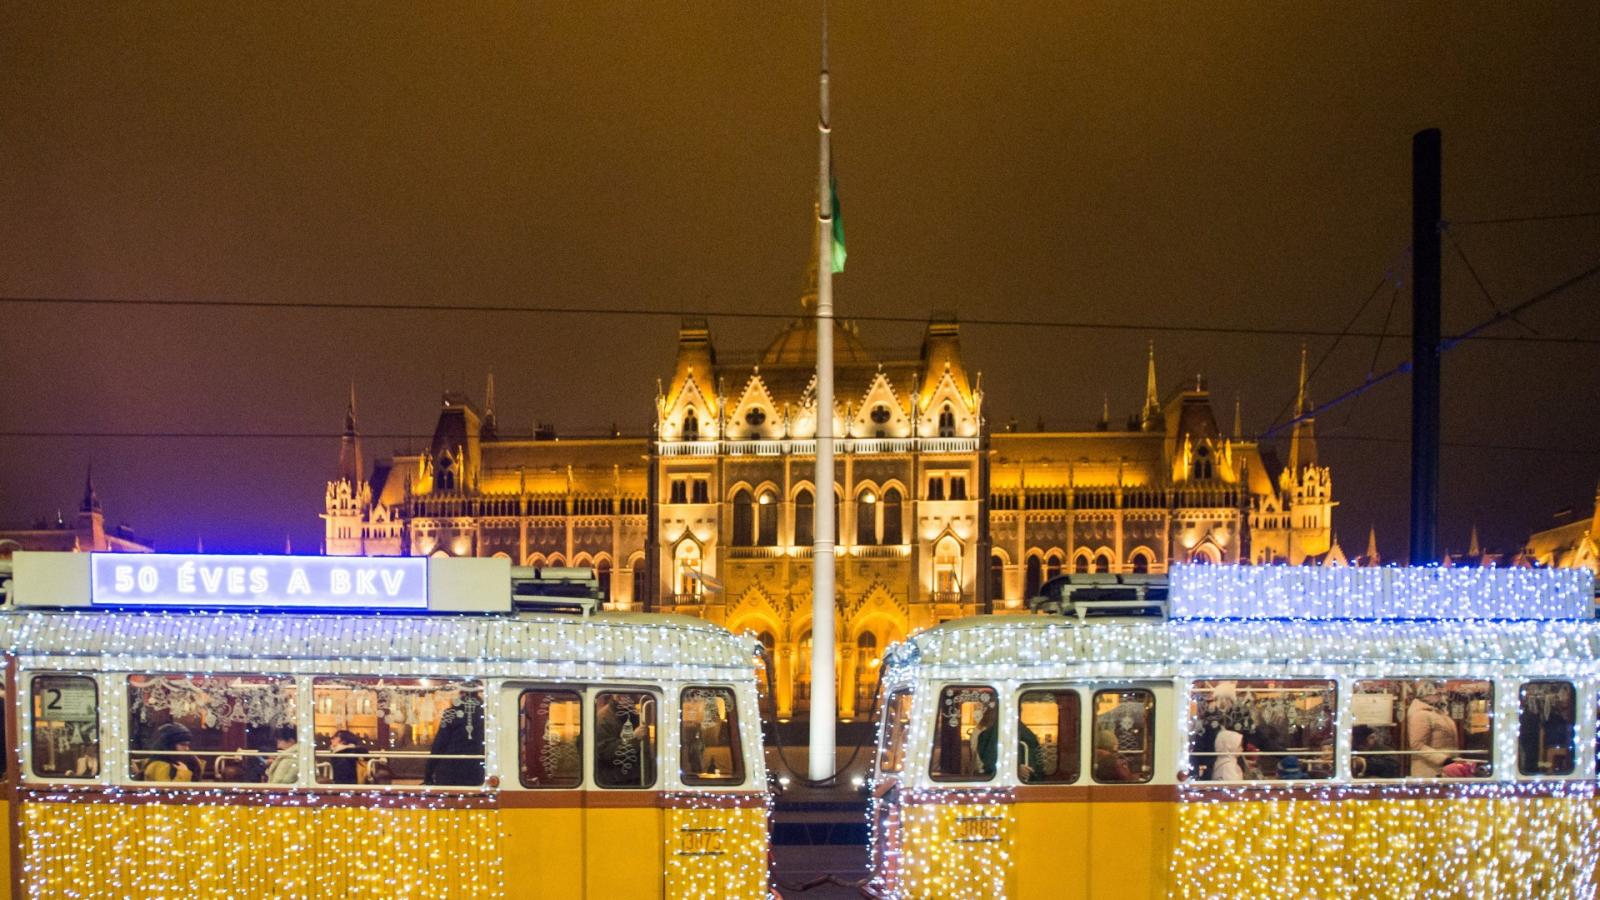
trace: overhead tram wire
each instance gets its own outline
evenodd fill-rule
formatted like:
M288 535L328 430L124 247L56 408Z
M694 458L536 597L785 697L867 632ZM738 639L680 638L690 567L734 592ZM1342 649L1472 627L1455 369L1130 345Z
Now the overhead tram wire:
M1488 225L1515 224L1595 218L1600 218L1600 210L1591 211L1538 215L1474 219L1450 219L1444 224L1469 226Z
M136 440L271 440L336 441L345 435L340 431L306 432L256 432L234 431L193 432L171 431L36 431L0 431L0 438L11 439ZM1466 441L1444 441L1442 446L1460 449L1505 452L1545 453L1561 455L1600 456L1600 447L1588 449L1565 446L1514 444ZM1408 438L1379 435L1347 434L1318 434L1317 442L1406 443ZM362 440L404 440L427 441L433 437L432 433L361 432ZM565 436L564 440L580 440L610 438L609 432L584 432ZM641 434L623 437L645 440Z
M1465 341L1473 339L1486 329L1501 323L1600 274L1600 264L1595 264L1507 310L1492 317L1456 335L1442 340L1438 346L1441 354ZM1375 378L1370 375L1363 383L1312 409L1281 424L1275 425L1260 434L1257 440L1268 440L1303 420L1312 418L1346 401L1359 397L1374 387L1394 377L1411 371L1412 361L1408 358Z
M195 299L30 297L2 296L0 306L40 305L51 306L176 308L257 310L342 311L414 313L458 313L606 316L764 320L788 322L796 317L790 312L643 309L631 307L529 306L490 304L315 301L230 301ZM962 326L1148 333L1205 334L1263 337L1327 337L1376 338L1385 336L1372 331L1256 326L1076 321L979 317L958 319ZM1474 335L1471 340L1489 342L1600 346L1600 337L1576 336ZM927 325L927 316L867 314L846 317L857 322ZM1405 338L1408 334L1391 334L1386 336Z

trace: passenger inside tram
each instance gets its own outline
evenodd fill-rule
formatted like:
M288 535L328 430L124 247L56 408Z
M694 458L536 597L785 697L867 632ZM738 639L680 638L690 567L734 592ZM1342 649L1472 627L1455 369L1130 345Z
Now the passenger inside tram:
M1195 781L1232 781L1322 779L1333 777L1336 706L1336 689L1334 681L1293 679L1198 680L1191 685L1189 697L1190 755ZM1289 773L1279 771L1284 760L1295 758L1297 765Z
M1493 742L1493 684L1487 680L1479 679L1370 679L1355 682L1351 708L1354 750L1363 763L1352 762L1352 772L1359 778L1405 777L1482 779L1492 776L1491 749ZM1357 741L1354 737L1354 728L1368 728ZM1384 751L1362 753L1363 747ZM1393 760L1399 765L1391 766L1384 760Z
M1575 729L1574 714L1576 707L1575 688L1569 681L1536 681L1523 684L1519 692L1518 763L1520 775L1569 775L1574 771L1575 755Z

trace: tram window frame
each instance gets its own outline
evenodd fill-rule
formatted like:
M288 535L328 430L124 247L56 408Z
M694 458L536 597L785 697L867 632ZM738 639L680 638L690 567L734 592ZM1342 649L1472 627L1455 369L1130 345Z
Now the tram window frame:
M1534 778L1566 778L1576 774L1578 740L1577 733L1579 698L1577 687L1572 681L1563 679L1536 679L1525 681L1518 686L1517 703L1518 718L1517 727L1517 772L1519 776ZM1536 764L1553 748L1541 744L1537 754L1535 767L1530 771L1526 763L1526 731L1529 687L1554 687L1565 688L1567 694L1568 716L1565 754L1566 766L1560 770L1553 768L1547 771L1541 771ZM1541 718L1538 727L1542 737L1547 736L1549 724Z
M1497 762L1495 749L1496 725L1496 684L1493 678L1468 676L1378 676L1353 679L1351 684L1350 747L1352 777L1360 781L1384 781L1407 780L1482 782L1494 779ZM1485 721L1481 749L1463 747L1425 751L1411 749L1410 715L1414 702L1429 695L1420 692L1430 690L1446 695L1450 684L1480 684L1487 687L1487 695L1483 698ZM1355 774L1358 758L1365 769L1370 767L1367 757L1402 761L1403 773L1394 775ZM1390 697L1388 723L1369 722L1375 709L1364 709L1360 698L1371 693ZM1357 728L1369 729L1367 733L1378 733L1376 729L1389 729L1391 734L1390 747L1363 752L1364 736L1357 736ZM1438 764L1440 774L1413 774L1413 762L1431 752L1446 755L1447 762ZM1472 711L1469 706L1465 711L1468 718L1460 719L1449 713L1445 713L1455 724L1458 743L1467 743L1467 733L1461 723L1465 721L1470 727ZM1482 763L1469 774L1445 774L1444 767L1460 761ZM1393 692L1362 690L1367 685L1389 685Z
M100 778L104 761L104 750L100 733L100 715L102 708L98 680L91 675L65 672L43 672L32 674L29 679L28 756L27 772L30 778L45 780L94 781ZM47 686L51 681L86 681L94 694L93 716L87 720L92 729L94 740L83 742L83 746L92 747L92 753L80 756L80 760L89 760L88 771L82 774L64 774L40 771L39 730L42 709L37 705L41 690L53 690Z
M624 685L595 686L589 693L586 715L591 717L594 738L588 760L594 787L605 790L656 790L661 783L662 749L660 719L662 693L654 687L639 687ZM641 753L641 769L647 761L650 777L648 781L637 784L609 784L602 780L599 764L602 742L599 717L602 697L609 694L632 695L647 695L651 705L648 718L640 715L640 723L649 726L648 753Z
M1100 688L1094 692L1090 708L1090 745L1091 763L1089 767L1091 779L1095 784L1110 785L1147 784L1155 778L1158 711L1158 700L1155 691L1145 687L1129 686ZM1130 779L1114 779L1102 778L1100 773L1097 741L1101 726L1101 718L1115 713L1121 702L1104 712L1099 711L1101 697L1108 694L1120 695L1124 702L1137 693L1146 696L1143 749L1139 753L1143 760L1142 775L1130 771ZM1128 752L1121 749L1121 741L1113 730L1113 739L1117 744L1116 754L1119 759Z
M390 676L358 675L319 675L311 677L312 732L310 736L312 761L309 783L317 787L360 790L387 789L416 790L483 790L488 783L488 727L490 694L485 680L473 677L416 675ZM373 693L386 684L396 690L427 689L436 693L454 689L458 697L429 724L433 727L432 740L411 744L419 749L382 748L383 733L398 724L413 727L413 721L390 722L393 710L387 715L381 712L381 697L375 696L371 713L359 709L354 715L372 719L370 739L358 731L367 729L365 722L351 729L347 702L344 727L317 725L318 717L337 715L319 710L319 693L337 689L353 690L366 689ZM480 752L473 754L449 754L432 752L450 710L465 696L476 695L483 722L479 738ZM474 783L429 783L429 768L441 760L447 763L460 760L478 761L481 777ZM339 781L331 771L332 763L340 756L355 757L354 781ZM421 780L397 782L395 760L422 763ZM361 740L356 749L353 753L332 750L332 741L341 732L350 732ZM473 714L468 703L463 707L470 720ZM323 778L323 766L330 766L330 776ZM326 750L320 741L326 731ZM382 764L382 770L375 771L376 764Z
M951 683L942 686L934 708L933 740L929 760L929 777L932 781L977 783L993 781L997 777L1000 759L998 739L1001 708L1000 693L994 686L974 683ZM965 769L968 761L965 751L972 750L970 762L975 770L981 762L975 740L981 732L983 719L991 709L995 715L994 729L996 733L996 760L994 768L986 773L941 772L945 747L941 739L949 729L954 729L959 740L948 745L955 749L959 768ZM966 707L968 702L982 702L977 698L969 695L987 692L990 698L988 708L969 724ZM945 708L953 701L961 704L955 724L950 724L950 712Z
M876 762L878 776L899 776L904 770L909 754L908 740L911 728L915 697L915 689L911 686L901 686L892 690L884 699L880 717L881 722ZM902 714L891 716L896 704L904 700Z
M1083 692L1080 688L1064 686L1029 685L1017 693L1017 734L1015 742L1018 752L1014 768L1017 779L1022 785L1072 785L1083 780L1082 752L1083 748ZM1043 764L1037 777L1024 777L1022 770L1025 763L1021 750L1025 745L1021 732L1029 725L1024 721L1025 709L1030 703L1037 705L1052 705L1058 710L1056 721L1056 772L1054 776L1043 775ZM1070 727L1064 724L1059 712L1063 707L1058 700L1029 700L1033 695L1048 695L1056 699L1065 694L1073 699L1070 705ZM1070 777L1061 778L1063 760L1070 760ZM1040 745L1043 755L1044 743L1032 729L1028 728Z
M584 782L586 735L584 710L587 705L582 688L529 687L518 691L516 702L518 726L517 731L517 753L519 782L522 787L530 790L581 789ZM561 697L563 702L570 702L576 705L576 732L573 743L577 755L575 776L569 780L540 782L529 780L529 770L527 764L530 746L529 739L529 712L526 705L529 699L535 695L547 698Z
M1188 753L1196 784L1304 781L1326 781L1335 779L1338 742L1338 683L1335 679L1301 678L1237 678L1217 677L1190 680L1186 693L1189 715ZM1242 776L1236 779L1200 778L1200 759L1208 760L1213 776L1219 751L1203 752L1196 750L1196 743L1204 736L1207 719L1233 713L1233 705L1226 711L1197 708L1198 697L1203 694L1215 697L1223 684L1230 685L1227 692L1236 698L1247 693L1280 692L1322 696L1321 705L1326 713L1325 742L1322 747L1293 748L1287 742L1289 735L1283 736L1285 742L1280 750L1269 750L1271 735L1263 735L1259 726L1247 732L1235 727L1230 730L1241 735L1241 749L1235 754ZM1287 778L1279 776L1278 764L1290 757L1297 759L1300 774ZM1239 718L1243 715L1253 716L1255 710L1245 710L1228 724L1243 725ZM1268 775L1263 764L1271 761L1273 774ZM1309 728L1301 733L1310 735Z
M249 787L286 787L294 785L272 785L265 780L270 763L281 751L267 746L282 725L298 725L300 684L296 676L255 672L223 673L152 671L129 673L122 681L127 702L123 710L126 728L125 764L119 776L128 785L160 785L168 789L210 789L218 786ZM183 751L133 747L137 733L148 725L135 720L144 714L134 701L135 695L151 690L156 679L179 680L227 696L241 682L257 687L278 687L287 713L280 722L221 722L205 729L184 721L198 715L204 722L204 712L173 715L171 708L154 710L166 713L168 720L149 733L154 737L168 724L177 724L190 734L191 749ZM148 764L163 758L176 758L177 765L197 764L200 770L187 780L177 779L175 766L173 779L147 779ZM239 746L197 750L192 746L199 731L215 731L222 741L228 741L227 732L236 725L243 728ZM232 761L242 774L247 757L259 764L260 779L223 779L218 772L225 761ZM223 708L246 708L230 700ZM203 778L208 767L212 775ZM231 696L244 696L235 690ZM250 746L253 738L258 746Z
M679 695L678 710L679 774L681 783L688 786L730 788L742 786L747 780L737 706L737 691L730 685L692 684L682 688ZM701 692L725 700L726 712L723 721L727 734L726 745L729 756L729 772L726 777L718 777L705 773L691 774L685 763L689 745L685 716L693 692ZM712 750L711 745L705 744L702 750ZM701 725L703 735L704 723L703 719Z

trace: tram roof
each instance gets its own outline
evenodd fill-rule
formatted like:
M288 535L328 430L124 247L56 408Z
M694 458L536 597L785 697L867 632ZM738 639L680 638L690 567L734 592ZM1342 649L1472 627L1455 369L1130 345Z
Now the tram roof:
M1252 668L1306 669L1325 664L1360 663L1454 664L1548 662L1567 670L1600 671L1600 622L1593 620L1533 621L1458 620L1421 621L1243 620L1075 620L1052 615L976 616L953 620L914 635L890 649L886 661L891 668L936 668L950 671L1035 673L1050 668L1077 669L1126 664L1152 664L1183 671L1197 671L1233 663L1252 664Z
M603 613L588 617L543 613L491 616L285 614L281 613L11 610L0 615L0 650L33 660L50 659L49 664L113 670L178 670L326 672L401 674L411 672L547 679L713 677L743 679L753 677L754 641L702 620L677 614Z

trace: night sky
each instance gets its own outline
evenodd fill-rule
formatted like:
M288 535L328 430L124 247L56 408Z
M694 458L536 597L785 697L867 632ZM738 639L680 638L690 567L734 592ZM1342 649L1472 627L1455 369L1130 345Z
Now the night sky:
M817 6L703 2L692 4L390 5L6 4L0 24L0 296L622 307L670 311L799 311L816 177ZM937 309L976 319L1340 330L1370 296L1355 330L1409 332L1410 137L1433 125L1445 134L1445 218L1463 220L1600 211L1600 8L1593 4L836 4L833 8L834 147L850 257L835 287L840 314L925 317ZM356 381L361 427L371 456L430 432L441 386L482 394L485 373L495 374L502 434L528 433L537 417L567 434L647 430L658 377L671 375L675 317L81 306L0 303L0 524L74 510L90 461L108 514L164 549L252 550L315 549L348 386ZM1486 342L1465 344L1444 357L1444 436L1443 456L1441 539L1459 550L1475 522L1488 546L1516 545L1564 506L1588 510L1600 473L1597 344ZM969 365L983 372L989 425L1088 429L1107 393L1116 418L1142 400L1145 342L1155 339L1163 389L1205 372L1226 429L1239 393L1247 432L1265 430L1292 400L1300 337L968 325L962 334ZM1336 532L1348 553L1360 553L1371 523L1391 559L1406 549L1409 384L1398 378L1317 420L1337 499ZM1600 217L1450 229L1501 309L1600 262ZM1600 339L1600 278L1550 300L1492 335ZM1329 399L1407 355L1407 340L1343 340L1312 380L1314 399ZM1493 313L1447 240L1444 297L1447 335ZM723 354L760 349L779 322L713 318ZM915 347L920 325L864 323L869 347ZM19 436L23 433L139 432L140 438ZM161 437L174 431L261 434L228 440ZM1308 339L1314 364L1335 338Z

